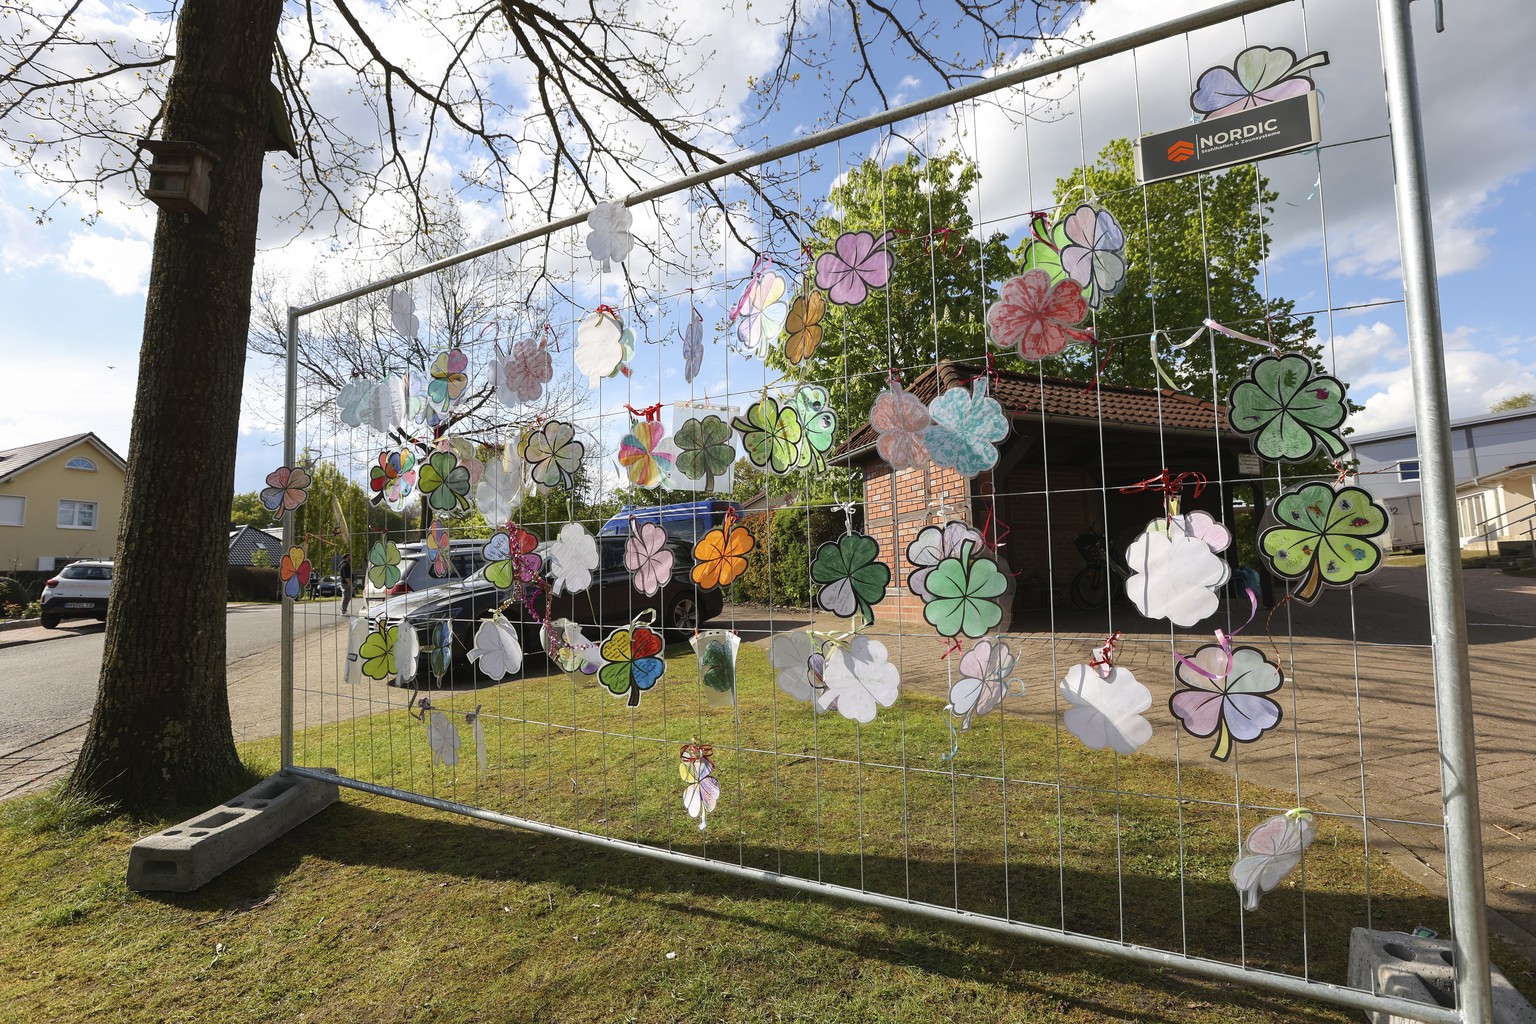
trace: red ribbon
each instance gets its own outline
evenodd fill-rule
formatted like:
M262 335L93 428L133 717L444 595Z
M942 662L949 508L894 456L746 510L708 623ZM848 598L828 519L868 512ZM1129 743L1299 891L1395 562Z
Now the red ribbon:
M617 320L619 319L617 310L606 304L602 304L596 307L595 313L605 313Z
M659 413L662 405L658 403L641 409L637 409L627 404L624 406L631 415L646 422L653 422L659 420Z
M1196 471L1187 471L1173 476L1165 466L1158 476L1151 477L1138 483L1120 488L1120 493L1125 494L1149 491L1160 492L1170 497L1178 497L1186 481L1193 484L1193 495L1197 498L1201 495L1208 482L1205 475Z
M1101 677L1107 678L1113 667L1113 658L1115 650L1122 635L1122 631L1115 631L1109 635L1099 649L1097 655L1090 659L1089 665L1097 671Z

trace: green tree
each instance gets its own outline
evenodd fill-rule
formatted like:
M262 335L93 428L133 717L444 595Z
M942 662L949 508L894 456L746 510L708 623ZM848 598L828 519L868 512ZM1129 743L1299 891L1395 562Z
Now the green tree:
M261 503L258 491L236 493L231 502L230 525L232 529L242 526L264 527L272 525L274 521L272 513Z
M1490 412L1495 413L1518 410L1536 406L1536 396L1529 392L1523 392L1495 402L1490 407Z
M1277 297L1266 299L1257 285L1271 242L1268 229L1277 195L1252 164L1140 187L1135 184L1133 149L1129 139L1115 139L1101 151L1095 162L1056 182L1055 197L1063 213L1087 199L1108 209L1122 225L1126 239L1127 280L1122 292L1107 300L1091 321L1098 346L1075 345L1041 365L1046 373L1090 381L1102 362L1106 382L1153 388L1164 386L1152 361L1149 339L1156 329L1172 342L1183 342L1208 317L1248 334L1267 337L1285 349L1317 356L1312 317L1293 317L1294 301ZM1219 336L1175 354L1165 342L1160 349L1164 371L1186 392L1221 402L1260 350L1251 344Z
M880 236L893 231L887 246L895 257L889 287L871 292L863 303L853 307L827 306L822 344L796 370L797 376L826 385L847 427L864 421L877 394L886 386L891 367L908 383L937 359L978 358L985 350L984 311L995 290L985 282L1005 280L1013 265L1004 234L991 233L984 244L972 235L975 227L969 203L981 176L976 167L955 153L924 160L910 153L902 161L883 166L871 159L852 169L830 195L831 212L817 220L806 243L811 253L827 252L842 232L860 230ZM791 366L779 350L773 360L781 370Z

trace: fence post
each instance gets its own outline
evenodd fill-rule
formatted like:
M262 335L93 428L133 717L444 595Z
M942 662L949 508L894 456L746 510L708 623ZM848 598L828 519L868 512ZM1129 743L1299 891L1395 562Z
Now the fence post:
M1396 186L1395 192L1405 293L1405 308L1419 450L1427 581L1430 601L1436 712L1440 751L1449 901L1456 953L1454 964L1459 1008L1464 1021L1484 1024L1493 1020L1480 819L1464 593L1461 570L1442 329L1409 0L1377 0Z
M294 602L280 597L280 752L281 768L293 766ZM299 315L295 308L289 307L287 316L284 445L284 465L292 467L297 457L296 439L297 429L297 335ZM294 514L290 510L283 519L284 551L293 545Z

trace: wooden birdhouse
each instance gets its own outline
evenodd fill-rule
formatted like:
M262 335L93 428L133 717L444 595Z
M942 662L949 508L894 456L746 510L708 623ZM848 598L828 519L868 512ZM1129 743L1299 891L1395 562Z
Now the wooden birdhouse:
M144 195L163 209L180 212L207 213L212 168L218 157L211 151L196 143L165 140L139 140L139 147L153 154L153 160L148 167L150 179Z

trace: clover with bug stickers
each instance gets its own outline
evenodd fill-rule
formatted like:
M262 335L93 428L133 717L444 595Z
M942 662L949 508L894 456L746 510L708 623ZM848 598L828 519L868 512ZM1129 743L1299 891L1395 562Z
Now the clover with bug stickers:
M1301 581L1292 592L1293 598L1309 604L1316 600L1323 587L1345 588L1379 568L1383 554L1374 539L1387 532L1387 511L1360 487L1348 486L1336 489L1328 483L1311 483L1281 494L1272 510L1277 523L1260 533L1259 550L1274 572L1289 580Z

